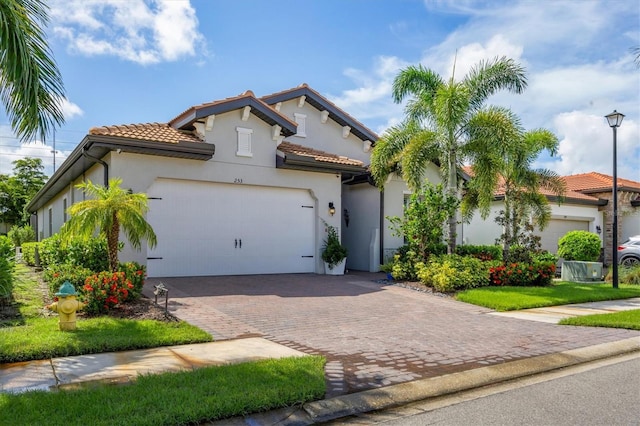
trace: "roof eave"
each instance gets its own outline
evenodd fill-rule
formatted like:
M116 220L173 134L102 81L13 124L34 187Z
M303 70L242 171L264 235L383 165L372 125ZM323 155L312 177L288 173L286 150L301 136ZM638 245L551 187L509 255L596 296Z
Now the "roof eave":
M30 213L34 213L49 201L63 189L94 165L94 163L79 163L83 158L83 152L87 152L94 157L103 158L108 152L116 151L161 156L189 159L204 161L211 159L215 152L215 145L188 141L181 141L175 144L163 142L129 139L120 137L96 135L86 135L80 143L28 204L26 208Z
M252 113L270 125L279 125L281 128L281 133L286 137L296 134L297 130L297 124L286 118L269 106L252 96L244 96L242 97L201 107L192 107L184 113L170 121L168 125L179 129L191 126L197 121L212 115L220 114L250 106L252 109Z
M320 161L304 156L300 156L288 153L284 155L276 155L276 167L282 169L290 169L328 173L344 172L353 173L362 173L367 172L363 166L350 165Z
M352 134L364 141L370 141L374 143L378 140L379 136L361 124L357 122L351 117L332 103L307 86L302 86L291 90L261 97L264 102L270 105L290 100L301 96L305 96L308 103L320 111L325 110L329 112L329 117L342 126L350 126Z

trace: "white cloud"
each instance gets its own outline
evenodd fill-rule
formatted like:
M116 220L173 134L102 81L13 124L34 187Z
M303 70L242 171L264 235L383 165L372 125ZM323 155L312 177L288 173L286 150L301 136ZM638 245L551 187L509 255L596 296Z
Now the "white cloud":
M53 175L53 169L54 155L52 146L43 144L40 140L29 143L21 144L11 130L10 126L0 125L0 138L3 142L0 151L0 174L12 175L13 171L13 166L12 162L27 157L38 158L42 161L44 168L44 173L48 176ZM55 155L55 160L56 168L60 166L65 159L67 158L71 151L56 150Z
M89 56L102 55L114 56L144 65L177 60L184 57L195 56L197 47L204 51L204 38L197 28L198 22L195 11L188 0L56 0L51 3L51 13L54 35L67 41L70 51Z
M581 111L574 111L556 115L554 125L557 130L560 141L557 159L550 159L540 162L541 167L549 168L562 175L567 175L594 171L611 175L613 170L613 133L603 116L588 114ZM638 142L638 134L640 134L640 125L636 122L625 119L622 124L617 130L617 150L618 176L634 180L640 181L640 171L637 166L640 161L640 146Z
M61 99L61 107L65 120L69 120L75 117L83 116L84 112L78 105L70 101L66 98Z
M396 57L381 56L374 59L374 67L372 71L364 71L352 68L345 70L344 74L356 84L357 88L346 90L339 96L330 96L331 101L358 119L375 121L382 119L388 122L397 123L402 119L402 106L394 104L391 98L393 80L401 68L405 67L409 64ZM382 132L387 126L379 126L373 131Z

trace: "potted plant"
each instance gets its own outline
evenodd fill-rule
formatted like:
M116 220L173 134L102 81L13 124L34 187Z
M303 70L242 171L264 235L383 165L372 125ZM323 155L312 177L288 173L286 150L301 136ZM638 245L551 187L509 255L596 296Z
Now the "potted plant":
M321 256L325 264L325 273L331 275L343 275L344 273L346 263L347 249L340 243L337 228L325 223L327 233L327 237L324 244Z

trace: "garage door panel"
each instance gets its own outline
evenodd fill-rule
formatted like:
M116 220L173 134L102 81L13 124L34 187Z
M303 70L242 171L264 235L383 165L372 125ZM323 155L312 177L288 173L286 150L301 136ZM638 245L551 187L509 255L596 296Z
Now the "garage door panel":
M156 200L151 200L148 218L158 237L158 246L149 251L148 270L149 276L181 276L313 272L315 267L314 252L314 230L315 216L312 199L308 191L292 189L209 183L160 179L154 183L148 192L150 197L161 198Z
M558 249L558 240L564 236L567 233L574 230L582 230L589 231L589 221L556 219L551 219L544 231L540 232L541 240L541 248L555 254Z

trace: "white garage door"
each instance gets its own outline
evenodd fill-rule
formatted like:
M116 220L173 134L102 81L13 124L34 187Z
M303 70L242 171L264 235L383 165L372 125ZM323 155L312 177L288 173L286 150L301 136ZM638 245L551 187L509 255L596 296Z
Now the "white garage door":
M547 250L552 253L557 253L558 247L558 240L564 236L567 233L574 230L582 230L589 231L589 221L556 219L551 219L545 229L540 233L541 239L541 248Z
M147 192L150 198L148 220L156 232L158 243L154 249L148 251L147 269L149 277L161 277L315 272L314 250L314 203L308 191L292 189L160 179L155 182Z

